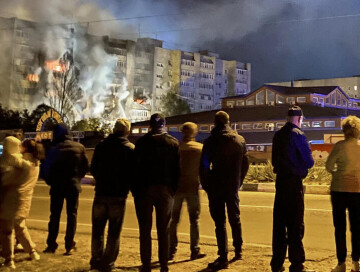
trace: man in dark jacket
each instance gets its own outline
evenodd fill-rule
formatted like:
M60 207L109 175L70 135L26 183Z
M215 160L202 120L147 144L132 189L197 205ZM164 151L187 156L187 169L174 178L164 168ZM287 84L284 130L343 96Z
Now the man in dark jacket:
M274 171L277 175L276 180L276 190L273 214L273 256L271 262L272 271L285 271L283 264L286 256L287 244L289 247L289 259L291 263L289 271L294 272L306 271L303 265L305 261L305 254L302 241L304 233L304 195L302 181L307 175L308 169L312 167L314 163L309 145L301 127L303 116L302 109L298 106L291 106L288 111L288 121L280 130L276 132L273 139L272 160Z
M91 250L92 256L90 262L92 271L102 271L107 272L113 270L115 262L119 252L120 234L124 216L127 197L132 177L132 169L134 165L134 145L128 141L127 137L130 132L131 123L126 119L118 119L115 124L113 131L105 140L96 146L92 160L91 168L91 172L96 181L95 186L95 195L92 212L92 233ZM104 230L108 220L108 232L106 246L104 251Z
M66 200L67 224L65 239L65 255L70 255L75 247L74 239L77 223L77 215L79 194L81 191L81 180L85 175L88 170L88 161L85 153L85 149L83 145L73 141L69 135L69 129L63 124L57 124L53 131L53 146L47 151L46 158L42 166L44 178L47 184L50 185L50 220L48 226L48 230L47 247L43 253L55 253L58 246L56 239L58 235L60 218L64 200Z
M220 111L216 113L214 122L215 126L210 135L204 142L200 167L200 175L202 187L208 193L210 213L215 223L215 229L217 241L219 258L209 264L209 268L216 271L228 267L228 253L226 227L225 205L226 205L230 225L232 230L233 244L235 251L235 255L233 260L241 259L242 245L243 241L242 238L240 218L239 200L238 191L241 185L249 167L245 141L243 137L237 134L237 132L231 129L229 125L229 116L225 111Z
M135 200L136 211L139 224L140 234L140 252L142 264L141 272L146 272L151 271L151 238L152 216L153 207L155 207L159 250L159 260L161 267L161 272L168 272L168 229L173 203L173 198L177 188L179 172L179 143L175 138L167 134L164 129L165 123L165 119L163 115L159 114L152 114L150 121L151 131L138 140L135 147L137 178L137 184L132 189Z

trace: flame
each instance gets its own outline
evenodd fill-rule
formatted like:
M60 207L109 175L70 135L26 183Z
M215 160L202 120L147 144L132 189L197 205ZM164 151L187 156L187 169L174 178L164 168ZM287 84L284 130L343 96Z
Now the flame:
M55 60L51 61L46 61L46 67L49 71L50 70L57 72L63 72L65 70L65 66L61 64L60 64L59 60Z
M27 76L27 80L31 82L38 82L39 80L39 76L36 74L28 74Z

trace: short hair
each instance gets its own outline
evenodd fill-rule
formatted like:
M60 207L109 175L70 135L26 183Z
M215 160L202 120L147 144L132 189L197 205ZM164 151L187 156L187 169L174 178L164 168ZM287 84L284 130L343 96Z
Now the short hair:
M113 133L116 134L123 136L125 136L129 134L130 133L131 125L130 121L124 118L120 118L116 120L113 130Z
M293 105L289 107L287 116L303 116L303 112L300 106L296 105Z
M26 139L22 144L26 151L26 153L30 153L32 154L34 158L41 160L45 159L45 151L44 147L41 143L37 142L34 140L30 139Z
M214 122L215 126L220 125L225 125L229 123L229 115L224 111L218 111L215 115L215 117Z
M165 117L163 114L159 113L154 113L156 114L151 115L150 122L150 127L153 129L162 128L164 127L166 122Z
M198 128L196 124L192 122L188 122L184 123L181 130L185 138L191 138L196 136L198 132Z
M360 120L358 117L354 116L349 116L343 120L342 123L342 130L345 136L345 138L353 138L358 139L360 135Z

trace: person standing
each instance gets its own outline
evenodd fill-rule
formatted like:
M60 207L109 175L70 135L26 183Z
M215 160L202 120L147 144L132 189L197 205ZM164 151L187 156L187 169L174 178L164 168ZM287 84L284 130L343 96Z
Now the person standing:
M159 250L159 260L162 272L168 271L168 230L173 204L173 200L178 184L179 168L179 142L165 131L165 118L162 114L156 113L150 117L150 126L151 130L137 141L135 146L136 168L138 172L135 185L132 189L135 201L136 212L138 220L140 232L140 252L142 265L141 272L146 272L151 271L151 238L152 216L153 207L155 207L156 217L156 222Z
M235 249L234 261L241 259L242 249L242 234L240 218L239 200L238 191L247 173L249 167L245 139L229 127L229 115L223 111L217 111L214 122L215 126L210 135L205 141L203 147L200 168L201 185L208 195L210 213L215 225L215 230L217 241L219 257L213 262L208 264L208 268L216 271L228 267L228 254L225 207L226 205L230 225L232 230L233 245Z
M60 218L63 206L64 200L66 200L67 224L65 238L65 247L66 251L64 255L71 255L76 245L74 238L76 232L77 222L77 214L79 199L79 194L81 191L81 180L85 175L89 167L87 158L85 154L85 147L81 144L76 142L71 139L67 126L63 124L57 124L53 130L53 136L52 147L46 153L46 157L44 162L42 171L45 181L50 187L50 218L48 226L47 248L42 252L47 253L55 253L58 246L56 242L59 230Z
M113 131L105 140L96 146L93 157L90 170L95 180L95 195L92 212L92 229L91 252L92 256L90 261L91 271L101 271L105 272L112 271L119 251L120 234L124 216L126 204L126 199L129 191L131 179L133 174L131 170L134 164L134 146L127 138L130 132L131 124L127 119L117 119L114 126ZM108 221L108 230L106 247L104 250L104 229Z
M289 247L289 259L291 263L289 270L290 272L311 271L304 268L305 254L302 241L304 234L304 194L302 180L308 175L308 169L312 167L314 163L309 145L303 131L301 129L303 117L302 109L298 106L294 105L288 109L287 122L280 130L276 132L273 139L272 154L272 159L273 171L277 174L276 179L276 189L273 213L273 234L272 249L273 253L271 263L270 263L272 271L284 271L283 265L286 255L287 247Z
M197 124L190 122L185 122L182 127L183 139L180 145L180 175L178 188L175 195L171 222L169 232L169 260L172 260L177 250L178 239L177 238L177 226L180 220L181 209L184 199L187 203L190 222L190 248L191 252L190 259L193 260L201 258L207 255L200 253L199 240L199 230L198 221L200 213L199 182L199 170L202 147L203 145L195 141L195 137L198 132Z
M359 159L360 155L360 145L359 141L360 133L360 119L355 116L349 116L343 120L342 127L345 139L336 143L326 161L326 168L332 175L332 180L330 188L331 192L331 200L333 211L333 222L335 229L336 252L338 264L331 272L346 272L346 266L345 262L347 253L346 242L346 210L348 210L350 224L352 251L351 255L352 259L352 272L360 271L359 265L360 249L360 163Z

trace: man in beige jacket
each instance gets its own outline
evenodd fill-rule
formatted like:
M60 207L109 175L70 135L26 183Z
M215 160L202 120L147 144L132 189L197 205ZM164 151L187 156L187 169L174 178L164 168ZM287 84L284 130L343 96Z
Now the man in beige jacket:
M169 233L169 259L172 260L176 252L178 240L177 237L177 226L179 222L182 205L184 199L187 203L190 222L190 246L191 252L190 259L193 260L201 258L205 256L205 254L200 253L199 242L199 232L198 221L200 212L199 187L199 171L200 159L203 145L195 141L195 137L198 132L197 124L190 122L185 122L182 128L183 139L180 145L180 175L178 187L174 200L174 203Z

